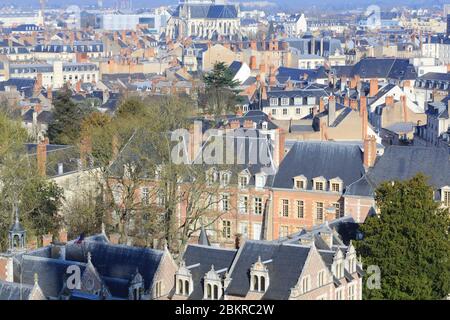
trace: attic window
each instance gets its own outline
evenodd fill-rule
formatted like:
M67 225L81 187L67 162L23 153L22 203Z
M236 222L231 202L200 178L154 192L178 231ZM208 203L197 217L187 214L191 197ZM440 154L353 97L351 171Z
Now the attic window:
M248 176L244 175L241 175L239 178L239 187L242 188L246 188L248 185L249 181Z

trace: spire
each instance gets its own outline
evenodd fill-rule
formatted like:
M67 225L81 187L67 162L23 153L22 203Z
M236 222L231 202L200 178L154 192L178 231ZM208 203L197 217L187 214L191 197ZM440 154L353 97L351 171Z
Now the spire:
M37 285L38 285L39 277L38 279L38 274L36 273L34 273L34 284Z
M202 225L199 237L198 242L199 245L210 246L210 243L205 229Z

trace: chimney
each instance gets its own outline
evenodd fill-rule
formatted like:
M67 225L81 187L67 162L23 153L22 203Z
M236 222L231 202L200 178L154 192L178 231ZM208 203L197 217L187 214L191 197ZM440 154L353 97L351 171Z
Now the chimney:
M269 47L269 51L278 51L278 41L276 40L271 40L270 43Z
M364 155L363 159L365 168L367 169L373 166L375 162L377 153L377 149L376 140L374 136L369 136L364 139Z
M394 106L394 97L392 96L386 96L385 98L385 102L386 106L389 106L390 107Z
M47 87L47 97L51 102L53 99L53 95L52 86L48 86L50 87Z
M59 237L58 237L60 242L63 243L67 243L68 241L68 234L66 230L65 229L61 229L59 232Z
M43 79L42 73L38 73L36 77L35 85L34 86L34 90L33 90L35 95L38 95L42 89Z
M113 39L115 43L117 43L119 39L118 32L117 31L113 33Z
M47 235L43 235L42 239L42 243L43 247L49 246L52 242L53 238L53 235L51 234L45 234Z
M70 32L69 37L69 42L70 46L74 46L75 38L75 34L74 32Z
M109 235L109 239L112 244L119 244L120 236L120 234L116 233L114 233Z
M75 89L76 92L79 93L81 92L81 80L80 80L78 81L77 81Z
M349 107L350 105L350 100L348 96L345 96L344 99L344 105L345 107Z
M37 166L38 174L41 176L46 176L46 170L47 150L47 146L49 143L48 138L45 138L44 140L38 143L37 148Z
M371 79L370 82L370 87L369 96L372 97L376 96L376 95L378 92L378 80L376 79Z
M362 140L364 140L367 136L368 119L367 110L367 97L363 96L360 99L360 112L362 127Z
M350 101L350 105L351 109L356 110L358 110L358 101L355 99L351 99Z
M278 167L279 167L284 158L285 154L285 145L286 135L285 131L281 128L277 128L276 135L276 144L275 149L277 153L277 157L273 160L277 162L274 164Z
M266 64L262 63L259 65L259 69L260 73L265 73L266 71Z
M251 50L257 50L257 42L254 40L253 39L250 43L250 46Z
M257 68L256 56L251 56L250 58L250 62L249 66L251 70L256 70Z
M64 173L64 167L63 163L58 163L58 175L63 175Z
M325 110L324 101L323 97L320 97L319 100L319 113L321 113Z
M331 96L329 97L328 106L328 126L330 127L334 122L336 118L336 100L335 96Z
M275 76L276 72L275 67L272 65L270 68L269 74L270 72L269 81L269 85L272 86L276 86L277 81L276 78L276 74Z
M406 95L402 95L400 99L401 101L403 116L403 120L404 122L408 122L408 114L407 99Z

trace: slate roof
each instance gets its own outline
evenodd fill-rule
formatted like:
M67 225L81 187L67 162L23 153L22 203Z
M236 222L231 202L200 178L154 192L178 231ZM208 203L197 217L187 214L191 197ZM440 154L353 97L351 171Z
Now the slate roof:
M90 251L92 262L99 274L103 277L116 278L124 280L132 280L131 276L138 270L144 278L145 290L148 290L151 286L156 272L164 253L163 251L145 248L141 248L122 245L116 245L95 241L84 241L82 245L78 245L73 243L66 245L66 260L78 261L84 263L87 261L87 253Z
M377 186L386 181L405 180L409 179L419 173L422 173L429 177L429 183L436 189L450 185L450 162L448 152L445 148L410 146L388 146L385 150L383 155L378 158L374 166L368 171L366 175L348 187L345 192L345 195L368 196L373 196Z
M194 285L194 289L189 298L191 300L201 300L203 297L203 279L206 273L211 270L211 266L214 265L214 270L219 271L226 268L228 271L236 255L237 250L233 249L228 249L199 245L188 245L184 254L183 258L192 275ZM198 264L200 265L190 268L188 267ZM225 273L224 271L221 275L222 277Z
M366 58L359 61L353 68L351 74L352 77L358 75L362 78L387 78L399 80L415 80L417 77L414 67L410 63L408 59L388 58L383 58L379 59L375 58Z
M296 142L284 158L274 179L272 187L275 188L292 189L294 185L293 177L303 175L308 179L307 184L307 189L311 189L312 185L312 179L318 177L322 176L327 180L338 177L343 180L344 186L347 186L361 178L365 172L363 164L362 152L358 145L338 143L336 142L315 142L310 141L306 142Z
M228 68L231 72L232 75L235 76L239 70L240 70L243 64L242 62L238 61L233 61L229 66Z
M316 69L300 69L284 67L279 67L276 78L279 83L283 83L289 80L297 81L304 80L304 75L307 75L309 81L314 81L317 79L325 79L329 77L323 67Z
M450 81L450 73L442 73L430 72L418 78L418 80L427 80L444 81Z
M371 181L378 185L384 181L403 180L409 179L418 173L423 173L431 178L429 181L434 187L439 188L443 186L450 185L450 162L447 149L442 148L410 146L390 146L385 149L384 154L377 161L372 169L367 174Z
M203 18L204 19L233 19L238 18L238 14L236 6L232 5L214 5L192 4L187 4L185 5L179 5L175 10L172 15L178 17L180 16L180 12L183 6L187 6L190 13L190 18L199 19Z
M276 244L271 242L247 240L244 245L239 251L233 264L230 275L231 281L226 291L227 295L245 296L250 289L250 281L249 272L253 264L257 262L259 257L263 263L265 262L269 272L270 284L263 297L266 300L284 300L288 298L290 294L290 289L295 286L301 273L311 247L295 245Z

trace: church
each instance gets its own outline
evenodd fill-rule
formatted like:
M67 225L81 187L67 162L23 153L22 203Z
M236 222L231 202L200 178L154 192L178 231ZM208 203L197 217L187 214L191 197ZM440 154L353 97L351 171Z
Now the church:
M240 35L239 5L229 5L219 0L180 0L179 4L169 18L166 30L166 39L175 39L189 37L203 39L207 40L212 39L229 39Z

